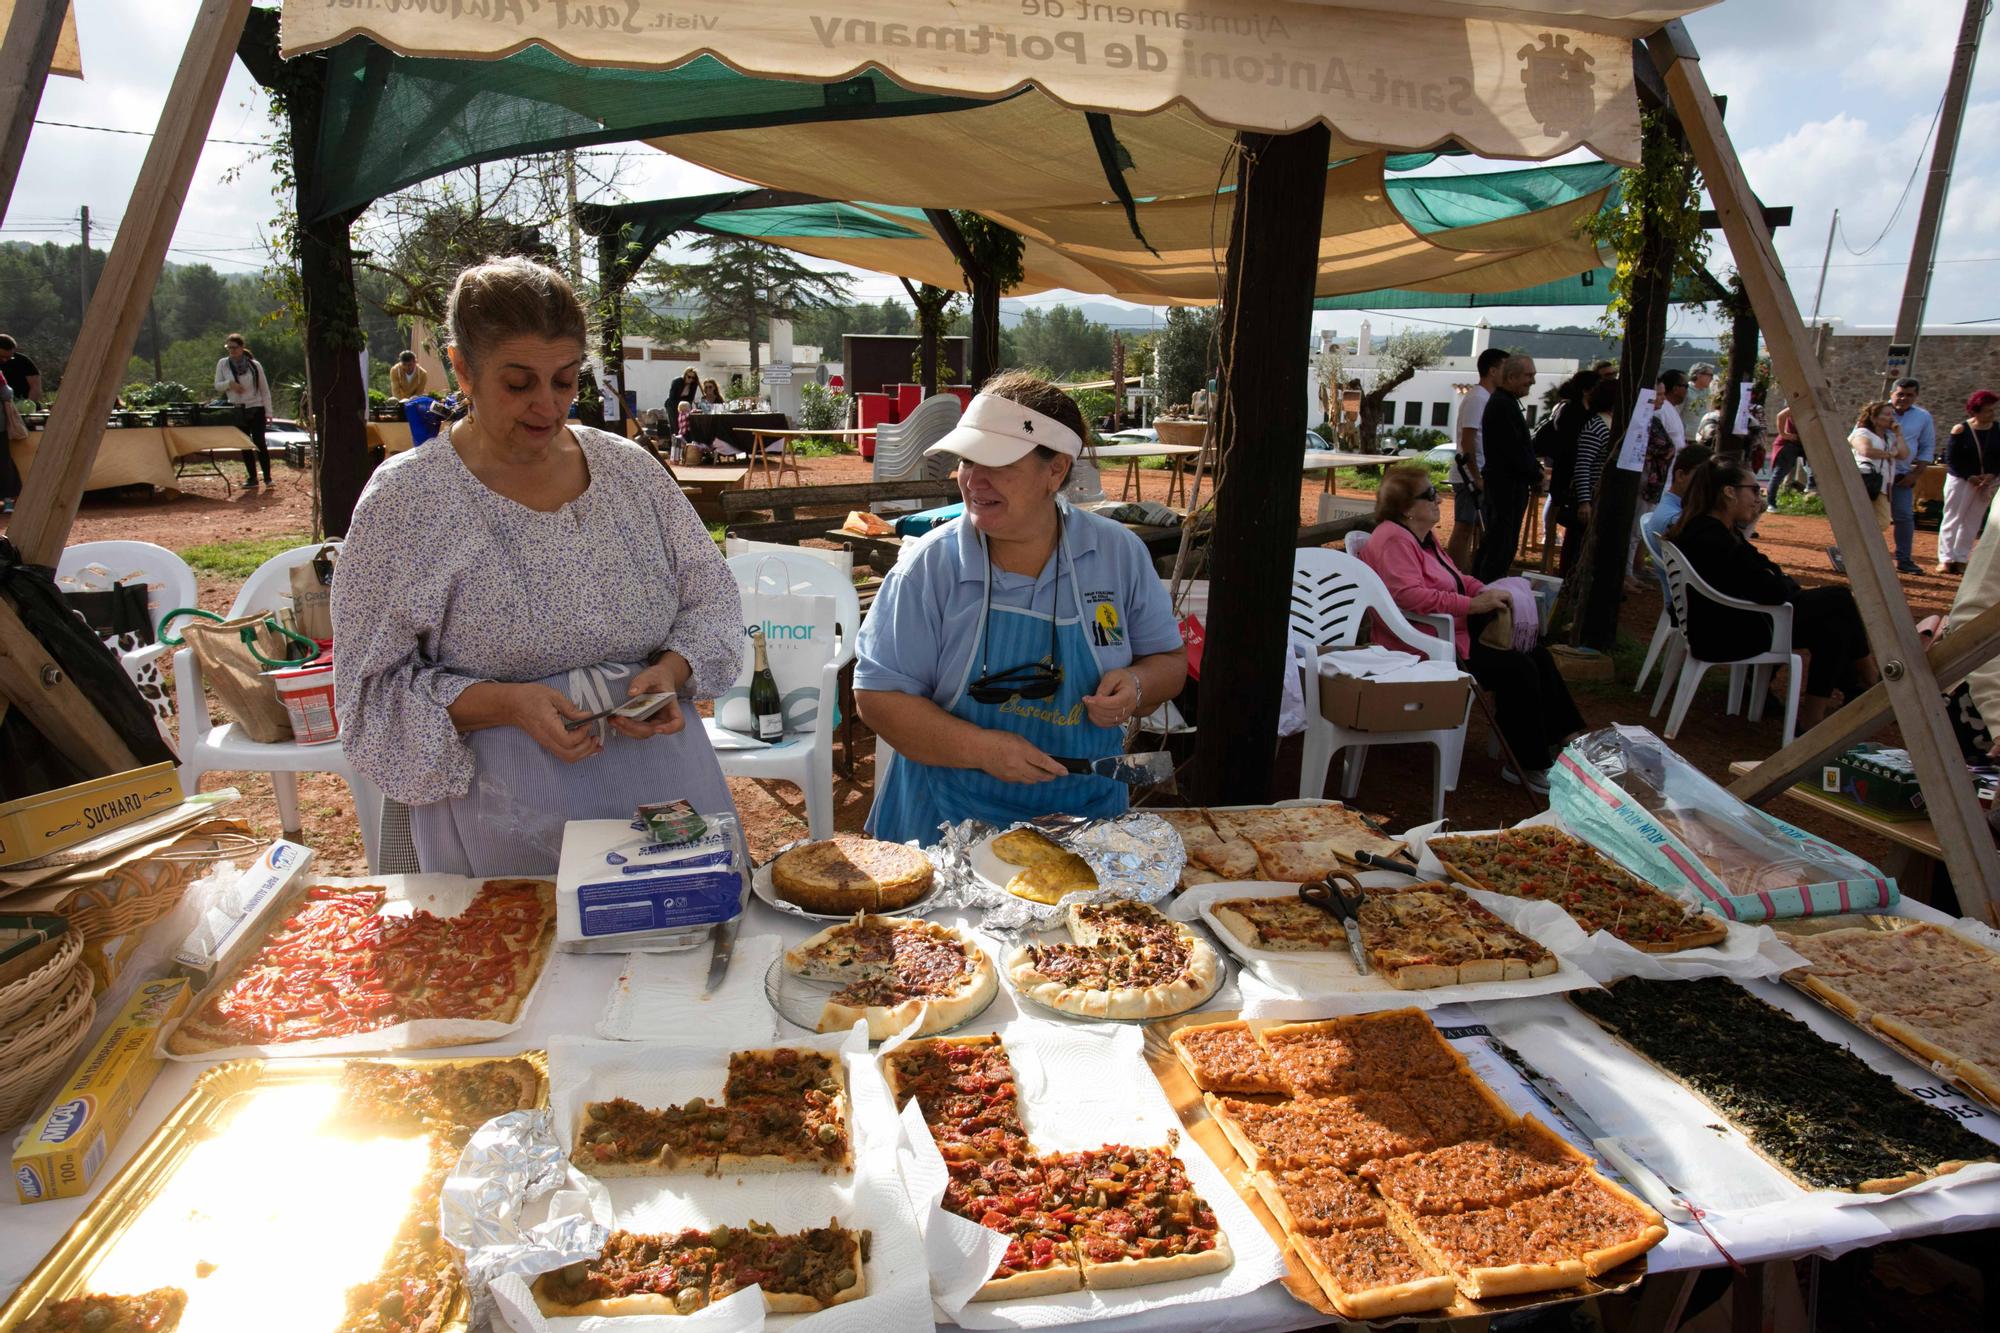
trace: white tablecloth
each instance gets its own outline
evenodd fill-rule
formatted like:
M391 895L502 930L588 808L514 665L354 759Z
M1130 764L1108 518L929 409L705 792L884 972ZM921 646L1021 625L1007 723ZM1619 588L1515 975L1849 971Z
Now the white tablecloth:
M1832 1255L1889 1240L1991 1226L2000 1216L2000 1180L1838 1210L1836 1220L1814 1212L1813 1230L1771 1237L1768 1243L1731 1251L1739 1261L1807 1254ZM556 1034L592 1035L623 962L623 955L559 955L522 1027L504 1041L415 1055L499 1055L542 1046ZM1291 1298L1279 1284L1271 1284L1246 1297L1225 1303L1164 1308L1148 1315L1092 1325L1109 1333L1234 1333L1238 1330L1286 1330L1323 1325L1325 1318ZM10 1194L0 1205L0 1291L11 1292L82 1212L89 1198L18 1205ZM110 1179L186 1092L206 1065L168 1062L110 1156L102 1181ZM1652 1273L1720 1265L1722 1259L1697 1229L1670 1224L1668 1240L1647 1257ZM753 898L740 934L777 934L789 944L803 939L821 924L777 912ZM1541 998L1488 1006L1457 1006L1449 1016L1453 1021L1484 1022L1519 1006L1549 1006L1573 1013L1559 998ZM1550 1120L1550 1113L1522 1084L1494 1076L1496 1091L1518 1109ZM999 996L971 1030L993 1030L1018 1017L1011 993L1003 983ZM1209 1007L1231 1009L1239 1002L1233 980ZM1868 1040L1848 1030L1833 1035L1852 1044ZM1783 988L1758 987L1758 992L1776 1000ZM781 1023L781 1035L795 1030Z

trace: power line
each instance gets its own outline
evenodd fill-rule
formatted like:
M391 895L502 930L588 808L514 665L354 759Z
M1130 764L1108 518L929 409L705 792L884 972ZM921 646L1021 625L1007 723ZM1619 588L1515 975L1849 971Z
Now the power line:
M1883 229L1874 240L1858 252L1847 244L1845 236L1841 235L1841 243L1844 250L1858 258L1863 257L1881 244L1896 223L1908 199L1911 190L1925 160L1925 152L1936 129L1946 100L1941 97L1933 118L1916 154L1910 174L1894 209ZM1838 220L1834 226L1838 230Z
M155 132L60 121L37 118L33 123L42 126L56 127L135 137L153 138ZM262 148L269 148L273 144L268 140L253 141L222 138L206 138L203 142Z

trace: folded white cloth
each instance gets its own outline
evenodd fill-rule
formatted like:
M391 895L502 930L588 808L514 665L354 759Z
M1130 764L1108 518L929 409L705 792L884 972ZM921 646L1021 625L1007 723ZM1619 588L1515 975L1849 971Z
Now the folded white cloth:
M1416 654L1372 645L1364 647L1321 653L1318 659L1319 674L1323 676L1343 675L1372 678L1403 671L1413 667L1423 660Z

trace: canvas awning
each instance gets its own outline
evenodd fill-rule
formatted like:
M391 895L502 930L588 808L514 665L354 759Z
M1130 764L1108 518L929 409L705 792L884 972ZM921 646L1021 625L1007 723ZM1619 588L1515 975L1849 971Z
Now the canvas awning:
M323 0L286 0L282 39L288 57L365 35L405 55L499 58L538 44L581 65L635 69L667 69L707 53L744 74L831 83L879 68L906 89L993 99L1032 86L1063 107L1139 115L1184 106L1212 125L1283 133L1320 119L1351 144L1417 150L1453 138L1485 156L1543 160L1586 146L1608 159L1632 163L1639 149L1630 41L1713 0L1547 0L1533 4L1478 0L1144 0L1131 4L1074 0L877 0L850 13L799 0L742 0L708 11L665 0L631 0L623 6L527 5L515 0L461 0L449 6L334 6Z
M1478 175L1386 178L1381 154L1331 167L1326 176L1318 294L1326 297L1391 288L1423 288L1454 294L1502 293L1598 271L1601 261L1596 244L1579 234L1578 224L1611 201L1619 169L1598 162ZM1022 209L990 215L1024 236L1024 281L1012 290L1021 295L1057 287L1145 302L1204 303L1215 301L1231 191L1137 205L1141 229L1158 254L1138 242L1116 204ZM879 203L813 202L751 208L765 192L747 191L594 210L633 229L630 238L647 250L674 230L690 230L758 239L843 264L959 289L964 281L955 260L919 209Z

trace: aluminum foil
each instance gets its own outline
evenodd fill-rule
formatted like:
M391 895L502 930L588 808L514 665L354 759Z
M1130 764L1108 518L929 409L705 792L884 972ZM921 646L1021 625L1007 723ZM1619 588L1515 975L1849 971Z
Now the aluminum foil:
M495 1307L489 1284L504 1273L530 1278L599 1254L609 1238L610 1200L603 1186L573 1170L556 1135L550 1110L512 1111L488 1122L475 1132L440 1191L440 1234L464 1251L464 1268L473 1303L473 1327L492 1327ZM533 1202L552 1194L546 1222L527 1223Z
M1057 813L1001 828L972 819L946 827L938 844L929 850L941 886L932 901L934 906L982 910L982 928L1004 936L1041 932L1057 924L1068 903L1093 903L1128 899L1150 904L1162 901L1177 888L1186 852L1177 832L1159 816L1137 811L1109 819L1089 819ZM981 879L973 867L973 849L989 837L1016 828L1031 828L1084 859L1098 878L1097 889L1069 894L1058 904L1042 904L1023 899Z

